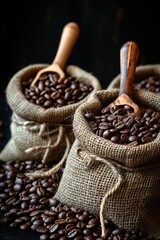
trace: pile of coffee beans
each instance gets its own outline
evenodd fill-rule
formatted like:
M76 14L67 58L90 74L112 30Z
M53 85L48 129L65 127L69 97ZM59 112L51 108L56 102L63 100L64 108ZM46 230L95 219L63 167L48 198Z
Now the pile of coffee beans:
M104 107L98 116L93 113L94 112L89 112L85 113L85 117L89 123L90 126L94 133L99 136L118 144L129 145L135 146L153 141L157 136L160 130L160 113L156 112L152 109L148 108L147 109L141 108L141 117L136 117L133 112L133 110L130 106L126 105L119 105L112 108Z
M147 90L151 92L158 93L160 93L160 76L151 76L149 77L144 79L139 82L135 83L134 82L134 87L139 89L143 89ZM116 83L114 87L114 88L118 88L120 87L120 83Z
M60 107L74 103L75 103L85 98L93 89L93 87L81 81L74 77L68 76L64 79L60 80L57 74L51 73L44 73L46 74L42 74L34 86L31 87L31 83L33 80L33 78L26 81L22 82L23 90L26 99L33 103L41 106L45 108L56 107L54 108Z
M151 76L143 80L138 83L135 84L135 86L141 89L145 89L155 93L160 93L160 76Z
M63 168L51 176L44 179L38 179L28 178L25 173L30 172L36 169L41 170L47 170L50 166L47 164L29 161L13 161L6 163L0 161L0 208L3 215L0 220L1 223L8 225L12 228L20 229L24 231L34 231L39 234L39 240L46 240L50 239L65 240L69 239L80 240L102 240L100 224L98 216L92 214L88 212L78 208L69 207L63 204L53 197L53 196L56 191L63 172ZM105 220L105 223L107 235L106 239L111 240L136 240L147 239L154 240L154 238L150 238L147 233L139 229L132 231L125 230L125 229L116 227L110 220Z

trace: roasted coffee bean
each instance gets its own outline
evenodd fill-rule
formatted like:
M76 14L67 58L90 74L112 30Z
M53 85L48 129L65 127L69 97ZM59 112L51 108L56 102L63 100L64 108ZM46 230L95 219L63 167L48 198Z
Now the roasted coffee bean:
M141 112L142 114L141 118L135 116L131 107L127 105L122 106L114 106L112 109L104 108L101 111L101 115L96 115L92 112L88 112L84 115L90 126L93 132L97 135L113 142L113 143L126 145L131 146L135 146L148 143L154 140L157 136L160 130L160 113L148 108L147 109L141 108Z
M2 199L8 199L9 195L6 193L1 193L0 195L0 199L4 200Z
M22 230L25 231L29 231L30 229L30 223L26 223L20 226L21 231Z
M36 210L30 213L31 218L32 217L39 215L40 211L38 210Z
M31 217L30 220L32 222L37 221L35 220L40 220L41 218L41 216L39 215L37 215L32 217L30 216Z
M19 223L21 225L25 223L26 221L25 220L21 218L17 218L16 220L15 218L15 222Z
M57 232L60 226L60 224L56 223L54 224L49 228L49 232L52 233L56 232L56 230Z
M69 238L65 236L62 237L58 240L67 240ZM75 237L74 240L76 239Z
M112 138L111 136L111 141L114 143L118 143L119 141L119 136L113 136Z
M82 222L78 222L76 225L76 227L81 228L79 229L84 229L86 225L86 223Z
M87 235L89 236L85 236L84 239L87 240L95 240L95 237L92 235Z
M50 198L49 201L49 205L50 207L53 206L55 207L58 206L59 202L59 200L52 198Z
M16 222L12 222L10 225L10 227L17 228L18 228L22 225L20 223Z
M47 227L42 226L38 226L36 230L37 232L42 233L47 233L49 231Z
M56 223L62 225L66 223L68 221L65 219L59 219L54 222Z
M50 235L50 239L52 239L59 240L61 236L59 233L55 233Z
M15 201L16 203L16 198L14 197L12 197L8 199L7 198L6 203L8 205L12 205Z
M35 104L40 105L45 108L56 107L61 107L69 104L78 102L84 98L93 90L92 86L87 84L80 81L74 77L70 77L68 76L64 79L60 81L58 79L58 74L49 73L47 74L43 74L43 80L40 78L35 85L35 86L31 87L30 85L31 83L31 79L27 80L29 81L22 82L23 90L26 99Z
M40 196L45 196L45 190L40 186L41 187L37 187L36 191L38 195L38 196L42 197Z
M77 236L81 235L82 232L83 231L77 228L75 228L73 229L69 232L68 232L67 236L69 239L74 238Z
M128 139L129 143L130 142L138 141L138 137L136 136L130 136Z
M15 184L14 186L14 190L17 191L21 191L23 187L23 185L21 184Z
M85 235L91 235L92 233L93 232L89 229L84 229L83 232Z
M49 235L47 234L43 234L40 236L40 240L46 240L50 239Z
M88 221L88 215L83 215L85 214L81 215L80 214L79 219L80 221L84 222Z
M85 238L82 236L77 236L79 237L75 237L74 240L83 240Z

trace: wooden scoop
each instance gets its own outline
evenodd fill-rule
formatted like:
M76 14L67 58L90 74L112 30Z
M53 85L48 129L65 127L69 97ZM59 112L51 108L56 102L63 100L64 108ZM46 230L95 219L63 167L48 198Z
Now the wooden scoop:
M112 108L113 106L120 105L128 105L132 107L136 116L139 117L141 116L141 113L139 108L137 104L132 101L132 96L133 84L135 75L135 71L138 59L139 53L139 49L136 43L131 41L132 42L128 42L123 45L120 51L120 61L121 69L120 86L119 95L117 99L106 108Z
M59 76L59 77L58 81L61 82L61 80L65 77L64 68L70 54L72 50L79 35L79 27L76 23L72 22L71 22L67 24L66 24L63 29L59 45L55 58L52 64L45 68L44 68L38 72L36 76L33 80L31 84L31 86L34 86L37 81L42 74L49 72L56 72Z

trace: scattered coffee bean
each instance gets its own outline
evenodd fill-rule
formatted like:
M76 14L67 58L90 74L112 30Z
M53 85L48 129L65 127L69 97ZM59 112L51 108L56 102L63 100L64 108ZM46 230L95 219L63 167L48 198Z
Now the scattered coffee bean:
M123 240L139 240L143 239L152 240L157 240L154 238L149 238L147 233L138 229L134 231L128 231L122 228L116 227L114 223L106 219L105 222L107 236L106 239L101 239L101 231L99 217L79 208L68 207L53 197L54 193L47 190L49 187L56 186L53 191L56 191L62 175L63 168L51 176L44 179L35 180L26 176L25 173L36 169L47 170L50 166L49 164L45 164L29 161L13 161L5 163L0 160L0 208L3 214L3 215L0 219L0 223L8 224L13 228L20 229L24 231L36 231L40 236L39 240L46 240L50 239L65 240L69 239L80 240L87 239L85 240L115 240L119 239ZM18 183L22 187L15 187ZM22 181L18 180L22 178Z
M148 143L154 140L157 136L160 130L160 113L156 112L152 109L148 108L147 109L141 108L141 114L142 114L141 118L134 115L132 108L127 105L122 106L116 106L110 109L106 108L108 107L102 109L99 115L96 115L92 112L86 112L85 117L88 121L91 128L95 134L106 139L111 141L114 143L126 145L131 146L136 146L142 144Z
M55 108L64 106L70 104L75 103L81 100L87 96L93 89L93 87L92 86L81 81L74 77L68 76L64 79L60 81L59 82L58 75L56 74L50 73L46 74L46 73L40 77L35 85L36 86L31 87L30 85L33 79L28 79L27 81L23 82L22 83L24 95L25 95L26 99L33 103L41 106L45 108L55 107Z

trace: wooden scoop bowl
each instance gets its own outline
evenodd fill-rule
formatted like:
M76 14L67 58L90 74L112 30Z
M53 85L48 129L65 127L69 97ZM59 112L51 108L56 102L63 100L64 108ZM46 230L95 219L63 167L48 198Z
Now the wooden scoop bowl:
M135 75L135 71L138 59L139 53L139 49L136 43L131 41L132 42L128 42L123 45L120 51L120 66L121 70L120 85L119 95L118 97L113 103L109 104L107 108L111 108L118 105L128 105L132 107L134 111L134 115L135 115L140 118L141 114L140 110L137 104L132 101L132 96L133 84Z
M63 29L59 45L56 55L52 64L45 68L44 68L38 72L36 76L33 80L31 84L33 87L42 74L50 72L56 72L59 76L59 77L58 81L61 82L61 80L65 77L64 68L70 54L74 46L79 35L79 27L76 23L72 22L66 24Z

